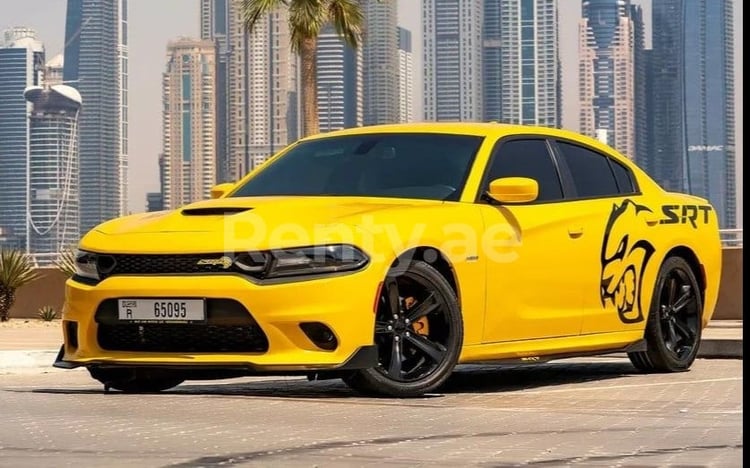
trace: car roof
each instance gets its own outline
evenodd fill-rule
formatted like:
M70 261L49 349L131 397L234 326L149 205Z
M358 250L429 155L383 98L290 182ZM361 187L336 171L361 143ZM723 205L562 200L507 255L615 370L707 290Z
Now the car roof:
M411 123L392 124L357 127L323 133L302 139L303 141L337 136L374 134L383 133L437 133L470 135L497 138L515 135L530 135L566 139L576 141L611 155L615 155L622 159L628 159L611 147L602 143L597 140L573 131L548 127L525 125L508 124L491 122L415 122Z

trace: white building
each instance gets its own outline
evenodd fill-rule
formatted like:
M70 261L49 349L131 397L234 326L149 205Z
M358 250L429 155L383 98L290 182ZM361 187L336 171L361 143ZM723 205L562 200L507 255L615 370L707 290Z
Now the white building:
M414 120L413 113L413 90L414 82L413 59L411 31L402 27L398 27L398 32L399 78L398 83L399 105L399 115L398 122L410 122Z
M399 121L399 38L397 34L398 22L398 6L396 1L362 0L365 24L364 28L362 45L363 61L364 125L374 125L395 123Z
M423 11L424 85L423 97L424 101L424 116L426 121L474 121L481 120L483 107L482 58L482 38L483 0L423 0L422 7Z
M559 127L561 123L562 98L561 94L557 2L552 0L484 0L483 51L484 120L509 123Z
M219 181L230 181L239 179L270 156L298 138L299 130L298 93L298 56L291 51L288 24L288 8L282 7L278 8L257 23L252 33L248 34L245 30L237 3L232 0L201 0L201 37L215 43L217 51L216 115L217 125L216 154Z
M50 87L33 86L25 90L24 97L31 105L29 118L28 169L28 184L25 192L28 198L26 251L36 257L38 265L52 265L59 253L76 246L79 239L80 222L79 201L78 118L82 102L80 93L70 86L56 85Z
M363 125L363 62L362 51L348 46L332 27L328 26L323 31L318 38L317 51L317 90L320 131L325 132Z

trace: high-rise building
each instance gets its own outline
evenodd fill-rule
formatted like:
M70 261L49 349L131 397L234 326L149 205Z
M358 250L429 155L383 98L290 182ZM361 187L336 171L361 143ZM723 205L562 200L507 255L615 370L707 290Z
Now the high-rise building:
M297 55L291 52L288 9L280 6L260 20L248 37L247 46L248 82L247 86L248 98L247 120L249 151L250 159L246 169L251 170L260 165L269 157L297 139L297 99Z
M210 197L210 190L216 183L216 164L215 151L216 129L216 97L214 93L216 82L216 49L212 41L183 38L169 43L168 48L168 62L163 78L163 135L164 167L163 204L168 209L174 209L186 204Z
M412 42L411 31L402 27L398 27L398 52L399 62L398 91L399 113L398 122L410 122L414 120L413 111L413 93L414 79Z
M557 5L555 0L484 0L484 16L482 50L483 66L484 120L497 121L509 123L559 127L561 122L562 99Z
M63 74L64 84L75 87L80 93L85 106L81 108L79 138L81 233L85 233L103 221L125 214L127 196L125 183L127 163L127 109L128 93L127 70L127 0L68 0L67 6Z
M317 90L320 131L325 132L363 125L363 69L362 50L353 48L347 45L330 25L325 27L318 38L317 51Z
M579 27L579 67L580 131L608 144L632 159L638 159L638 150L643 146L638 138L645 138L645 132L639 133L639 119L643 118L645 81L637 73L643 70L643 20L640 6L632 5L630 0L583 0L582 18Z
M216 46L217 76L216 98L217 104L217 179L221 182L239 179L271 155L298 138L297 56L290 49L290 34L288 28L288 9L284 7L276 9L257 23L252 33L248 34L245 30L237 3L230 0L201 0L201 37L214 42Z
M422 0L423 24L424 82L423 95L425 121L481 121L483 112L482 53L483 0Z
M652 158L653 176L668 190L683 190L709 199L715 208L722 228L736 227L736 207L733 18L732 0L652 0L653 26L653 65L651 69L653 88L654 141Z
M237 32L241 30L235 10L235 4L230 0L201 0L201 39L214 41L216 48L216 121L217 125L216 144L217 178L218 182L228 182L234 179L237 169L230 161L246 157L238 144L243 127L239 124L244 120L239 118L239 110L245 102L239 98L237 88L241 83L239 79L244 48L237 47L237 42L232 42L231 32ZM238 44L245 44L242 40Z
M364 100L363 121L364 125L373 125L395 123L399 121L399 47L398 24L398 6L396 1L361 0L365 22L363 34L362 50L363 58L363 88Z
M25 191L28 197L27 236L27 252L37 257L37 265L53 265L59 253L76 246L80 236L79 208L78 117L82 101L77 89L64 85L28 87L24 94L31 107L29 118L28 163L28 185Z
M27 167L28 105L23 94L27 87L40 85L43 79L45 55L43 44L37 40L33 31L27 28L16 28L4 33L5 45L0 48L0 188L0 229L3 233L0 247L26 249L26 215L28 206L27 193Z

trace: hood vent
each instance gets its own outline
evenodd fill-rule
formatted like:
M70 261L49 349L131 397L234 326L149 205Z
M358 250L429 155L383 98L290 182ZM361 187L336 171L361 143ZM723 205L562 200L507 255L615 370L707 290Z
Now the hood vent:
M203 207L199 208L188 208L181 210L181 213L186 216L222 216L231 215L251 210L253 208L241 207Z

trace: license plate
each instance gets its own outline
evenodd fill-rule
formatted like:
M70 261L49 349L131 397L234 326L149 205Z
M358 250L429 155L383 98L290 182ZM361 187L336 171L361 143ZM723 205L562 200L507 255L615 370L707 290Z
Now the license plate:
M205 321L206 317L205 310L205 301L202 299L184 299L160 298L158 299L122 299L118 300L118 315L120 320L129 321L184 322Z

